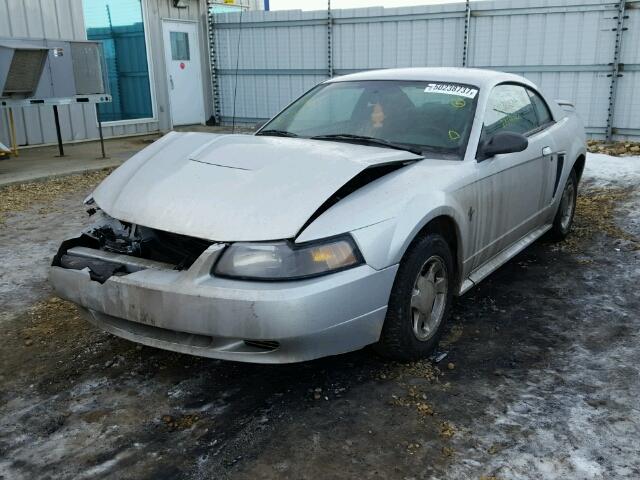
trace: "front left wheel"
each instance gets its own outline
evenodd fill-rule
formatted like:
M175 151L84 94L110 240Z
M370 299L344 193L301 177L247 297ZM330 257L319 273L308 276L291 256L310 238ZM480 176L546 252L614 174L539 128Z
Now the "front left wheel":
M374 348L382 355L402 361L411 361L427 357L433 350L442 334L449 312L452 300L454 287L454 262L449 246L441 235L432 233L418 239L412 244L401 262L393 287L380 339Z

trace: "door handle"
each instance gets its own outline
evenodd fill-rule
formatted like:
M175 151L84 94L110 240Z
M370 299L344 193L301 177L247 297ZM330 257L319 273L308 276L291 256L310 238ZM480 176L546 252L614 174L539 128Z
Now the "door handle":
M171 74L169 77L170 82L171 90L174 90L174 84L173 79Z
M552 154L552 150L551 147L547 146L545 146L542 150L542 154L543 156L547 156Z

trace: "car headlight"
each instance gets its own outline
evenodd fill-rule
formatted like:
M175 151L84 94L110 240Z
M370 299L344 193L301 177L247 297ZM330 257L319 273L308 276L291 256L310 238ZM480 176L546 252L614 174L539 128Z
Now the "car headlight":
M298 245L285 241L270 243L235 243L226 248L214 268L214 275L219 276L245 279L264 280L284 280L308 278L342 270L362 264L363 260L361 255L351 236L347 235L316 242Z

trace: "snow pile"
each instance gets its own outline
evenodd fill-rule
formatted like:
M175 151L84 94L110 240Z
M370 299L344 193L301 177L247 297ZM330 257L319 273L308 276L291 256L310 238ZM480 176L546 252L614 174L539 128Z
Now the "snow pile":
M591 185L599 187L608 187L613 185L622 186L638 185L640 182L640 157L636 156L624 157L615 157L603 154L588 153L583 178Z
M640 156L620 157L613 157L608 155L588 153L585 168L583 175L584 183L587 187L604 188L620 188L631 189L631 194L627 200L619 203L616 208L623 220L618 222L621 228L635 236L640 237Z

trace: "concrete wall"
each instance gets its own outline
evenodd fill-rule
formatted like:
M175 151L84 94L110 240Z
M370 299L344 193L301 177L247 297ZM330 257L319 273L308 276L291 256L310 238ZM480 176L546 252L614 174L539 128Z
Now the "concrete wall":
M515 72L529 78L551 97L574 101L590 135L597 138L605 136L616 35L618 2L603 0L497 0L472 2L468 33L467 66ZM282 11L278 12L244 12L241 24L239 14L231 13L217 16L215 25L217 64L216 76L219 87L220 115L223 122L231 122L236 87L235 112L237 121L251 123L270 117L309 88L329 77L328 25L327 12ZM331 61L334 75L379 68L431 66L463 66L466 5L462 3L396 8L375 7L332 11ZM628 0L619 62L624 63L624 70L619 78L613 125L619 138L640 137L640 2Z
M209 66L207 26L207 0L188 0L188 8L174 8L172 0L142 0L147 46L149 51L151 92L155 108L155 118L151 119L116 122L104 126L104 137L150 133L160 130L165 131L171 128L171 124L162 32L162 19L197 21L201 56L204 99L207 119L212 115L211 87ZM84 40L86 36L81 0L0 0L0 38L10 38ZM31 145L52 143L56 142L52 107L29 107L14 110L19 145ZM94 105L73 105L59 107L63 141L73 141L99 138ZM0 142L10 144L6 113L0 110ZM252 8L261 8L262 3L258 0L242 0L237 2Z

